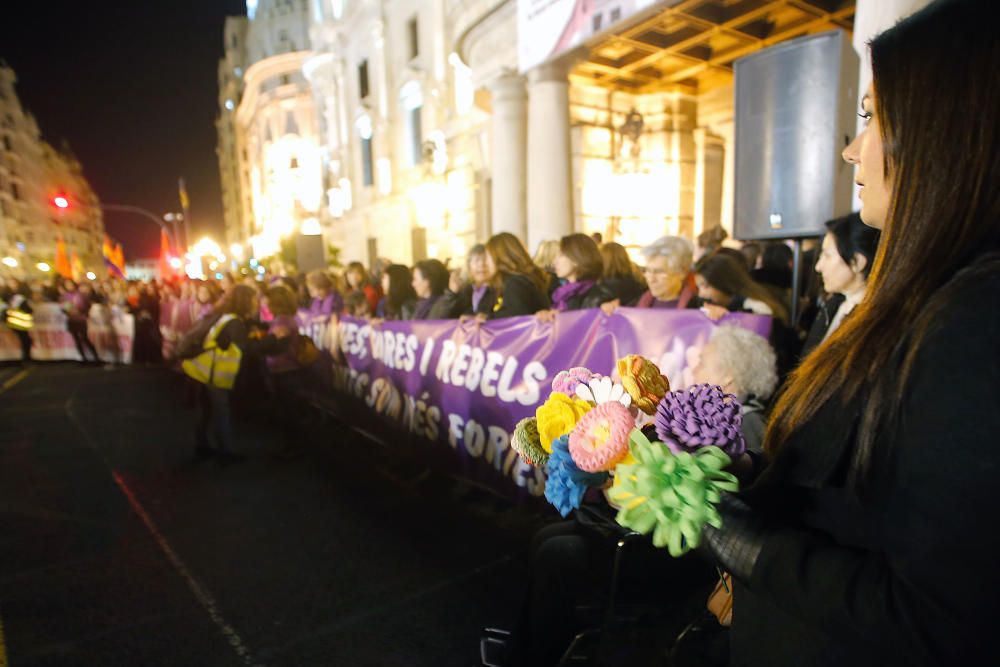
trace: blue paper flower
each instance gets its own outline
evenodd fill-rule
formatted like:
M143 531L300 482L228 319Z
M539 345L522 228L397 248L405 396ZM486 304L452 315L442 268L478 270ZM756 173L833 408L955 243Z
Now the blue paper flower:
M548 477L545 489L545 497L559 512L565 518L572 510L580 507L584 494L588 488L602 485L610 476L606 473L589 473L581 470L573 461L569 451L569 435L564 435L552 441L552 453L547 464Z

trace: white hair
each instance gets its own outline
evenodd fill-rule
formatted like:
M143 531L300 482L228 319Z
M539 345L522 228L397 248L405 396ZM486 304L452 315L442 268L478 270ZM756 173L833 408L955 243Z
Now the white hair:
M674 273L686 273L692 267L694 250L692 243L686 239L675 236L663 236L642 249L641 253L647 261L657 257L663 257L667 259L669 269Z
M778 380L776 366L776 354L766 339L754 332L734 324L725 324L714 329L708 341L719 367L732 376L732 385L729 390L743 400L751 395L762 401L766 401L774 391Z

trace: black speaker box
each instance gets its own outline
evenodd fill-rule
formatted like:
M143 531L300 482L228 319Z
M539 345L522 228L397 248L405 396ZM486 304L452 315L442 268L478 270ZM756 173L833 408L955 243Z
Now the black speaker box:
M846 32L838 30L786 41L735 62L735 112L734 237L743 240L789 239L823 235L825 221L852 211L853 166L843 161L840 153L855 134L859 61Z

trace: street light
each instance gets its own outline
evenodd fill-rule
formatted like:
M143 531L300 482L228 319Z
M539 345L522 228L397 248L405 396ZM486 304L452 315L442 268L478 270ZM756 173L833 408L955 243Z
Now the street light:
M66 209L69 207L69 203L68 199L64 196L56 196L53 200L54 205L61 209Z
M51 267L48 263L44 262L40 262L36 264L36 268L41 271L46 273L51 271Z
M3 257L2 263L10 268L16 268L19 264L17 260L13 257Z

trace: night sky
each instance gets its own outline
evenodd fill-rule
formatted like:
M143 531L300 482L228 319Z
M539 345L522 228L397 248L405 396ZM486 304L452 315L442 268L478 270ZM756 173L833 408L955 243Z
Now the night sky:
M185 176L191 206L192 240L207 233L222 241L223 225L214 122L217 111L217 65L223 49L223 25L226 15L246 15L243 0L119 0L115 1L22 3L18 17L13 15L14 3L5 3L0 29L0 57L17 72L16 90L23 106L35 115L44 138L57 147L67 142L82 164L86 177L103 203L137 205L159 214L180 210L176 179ZM159 230L151 221L117 213L105 213L106 231L122 242L128 259L158 254Z

